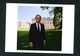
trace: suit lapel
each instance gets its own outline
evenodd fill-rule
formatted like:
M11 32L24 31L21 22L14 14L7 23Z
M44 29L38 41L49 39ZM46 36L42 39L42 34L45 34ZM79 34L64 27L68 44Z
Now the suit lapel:
M37 31L36 23L34 24L35 26L35 30Z
M42 30L42 24L40 22L41 28L41 32Z

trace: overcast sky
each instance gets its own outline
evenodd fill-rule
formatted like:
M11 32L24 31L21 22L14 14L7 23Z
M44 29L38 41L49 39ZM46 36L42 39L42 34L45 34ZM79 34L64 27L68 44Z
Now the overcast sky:
M50 9L46 10L43 10L39 7L41 6L19 6L18 9L18 19L21 20L26 20L27 22L31 22L33 17L37 14L39 14L44 17L49 17L49 13Z

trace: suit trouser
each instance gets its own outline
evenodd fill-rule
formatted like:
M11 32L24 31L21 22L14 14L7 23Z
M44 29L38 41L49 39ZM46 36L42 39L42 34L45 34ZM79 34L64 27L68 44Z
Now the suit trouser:
M35 41L37 42L32 42L33 44L33 49L43 49L43 41L37 41L39 42Z

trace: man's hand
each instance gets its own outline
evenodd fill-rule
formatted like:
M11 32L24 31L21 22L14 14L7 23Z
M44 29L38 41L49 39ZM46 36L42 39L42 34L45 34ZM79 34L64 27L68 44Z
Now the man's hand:
M29 47L31 47L32 49L33 45L32 42L29 42Z
M44 40L44 46L46 44L46 40Z

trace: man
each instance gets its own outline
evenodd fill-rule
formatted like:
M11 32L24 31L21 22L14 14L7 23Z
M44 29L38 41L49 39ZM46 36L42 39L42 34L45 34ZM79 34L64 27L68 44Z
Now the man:
M34 49L42 49L44 45L45 39L45 33L44 24L40 23L41 19L41 16L40 15L36 15L35 18L36 22L32 24L31 25L29 33L29 42L30 46Z

